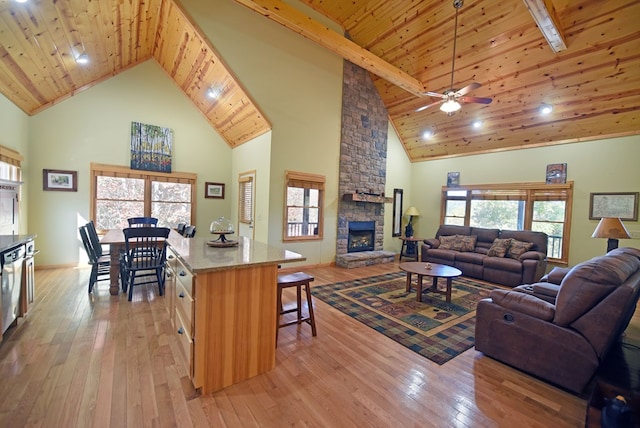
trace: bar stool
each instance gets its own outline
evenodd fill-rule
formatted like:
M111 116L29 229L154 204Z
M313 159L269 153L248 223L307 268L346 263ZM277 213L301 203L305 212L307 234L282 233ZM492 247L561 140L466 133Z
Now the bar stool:
M280 328L294 324L300 324L304 322L308 323L311 327L313 336L317 335L310 288L310 283L315 278L303 272L297 272L295 273L278 275L277 284L278 288L277 297L277 309L278 313L276 335L276 344L277 346L278 330ZM297 307L285 311L282 306L282 290L291 287L297 287ZM308 317L302 317L301 294L301 289L304 285L307 300L308 310ZM286 323L280 324L280 316L292 312L297 312L297 319Z

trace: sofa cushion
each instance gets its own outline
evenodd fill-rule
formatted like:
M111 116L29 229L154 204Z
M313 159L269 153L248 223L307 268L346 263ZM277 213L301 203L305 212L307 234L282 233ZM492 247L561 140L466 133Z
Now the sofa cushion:
M541 282L547 282L553 284L560 285L562 281L571 269L572 268L567 268L563 267L555 266L549 273L542 277Z
M501 257L485 257L483 260L483 264L485 268L510 272L521 274L523 268L523 264L519 261L513 259Z
M519 259L521 255L528 251L533 247L533 243L529 242L520 241L516 239L512 239L509 248L507 252L507 257L515 259Z
M487 254L490 257L504 257L511 243L511 239L504 239L496 238L493 243Z
M465 252L469 252L474 250L477 236L473 235L472 236L458 235L453 235L449 236L440 236L439 240L440 244L438 248L442 249L446 249Z
M436 234L436 239L443 235L447 235L447 236L459 234L457 235L470 235L471 227L467 226L451 225L440 225L440 226Z
M444 250L458 250L459 242L458 244L459 240L457 237L459 235L452 235L448 236L440 236L439 238L440 244L437 248Z
M489 249L496 238L499 238L500 230L498 229L490 229L484 228L472 227L471 230L470 235L476 235L477 237L476 247L480 246L481 247Z
M630 254L621 252L597 257L576 266L563 278L556 302L556 313L553 323L563 326L568 326L596 305L630 276L640 269L640 259Z
M502 230L499 237L504 239L509 238L514 239L525 242L532 242L533 245L530 251L536 251L544 253L546 256L547 252L548 237L546 233L534 231L516 230Z
M426 261L433 261L437 259L438 262L441 261L449 265L453 265L457 255L462 254L457 251L438 248L432 249L427 250Z
M475 252L462 252L456 255L456 261L471 263L479 265L483 265L483 260L488 256Z
M497 289L490 292L490 297L494 303L506 309L510 309L545 321L550 321L554 318L555 308L553 304L526 293L509 290L511 291Z

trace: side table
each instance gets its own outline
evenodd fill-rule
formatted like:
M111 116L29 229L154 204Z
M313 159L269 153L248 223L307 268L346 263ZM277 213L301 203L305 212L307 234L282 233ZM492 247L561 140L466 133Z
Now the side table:
M400 254L399 261L402 261L402 258L408 258L415 261L419 261L419 252L418 243L423 241L423 238L409 237L399 237L402 241L401 253Z

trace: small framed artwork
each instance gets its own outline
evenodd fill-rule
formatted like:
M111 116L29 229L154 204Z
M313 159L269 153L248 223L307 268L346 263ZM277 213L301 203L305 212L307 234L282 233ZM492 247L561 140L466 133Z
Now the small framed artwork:
M447 187L458 187L460 184L460 172L449 172L447 175Z
M77 171L52 170L48 169L43 169L43 191L64 191L77 192Z
M604 217L616 217L628 221L638 221L638 200L640 192L622 192L620 193L590 193L589 216L589 220L598 220Z
M393 206L393 225L392 236L394 237L401 236L402 232L402 223L403 201L403 189L394 189Z
M546 170L546 184L565 184L567 175L567 163L559 163L557 164L548 164Z
M225 187L225 183L221 183L205 182L205 198L211 198L224 199Z

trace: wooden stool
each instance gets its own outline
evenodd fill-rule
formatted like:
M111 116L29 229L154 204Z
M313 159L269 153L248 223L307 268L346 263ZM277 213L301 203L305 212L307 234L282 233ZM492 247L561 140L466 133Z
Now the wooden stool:
M276 346L277 344L278 332L279 328L295 324L300 324L304 322L308 323L311 327L313 336L316 336L316 328L310 289L310 282L314 280L314 277L302 272L297 272L290 274L278 275L277 283L278 287L277 298L277 308L278 314L276 334ZM296 286L297 290L297 307L283 311L282 302L282 289ZM307 300L308 310L308 317L302 317L301 296L301 289L304 285ZM297 312L297 319L286 323L280 324L280 316L292 312Z

